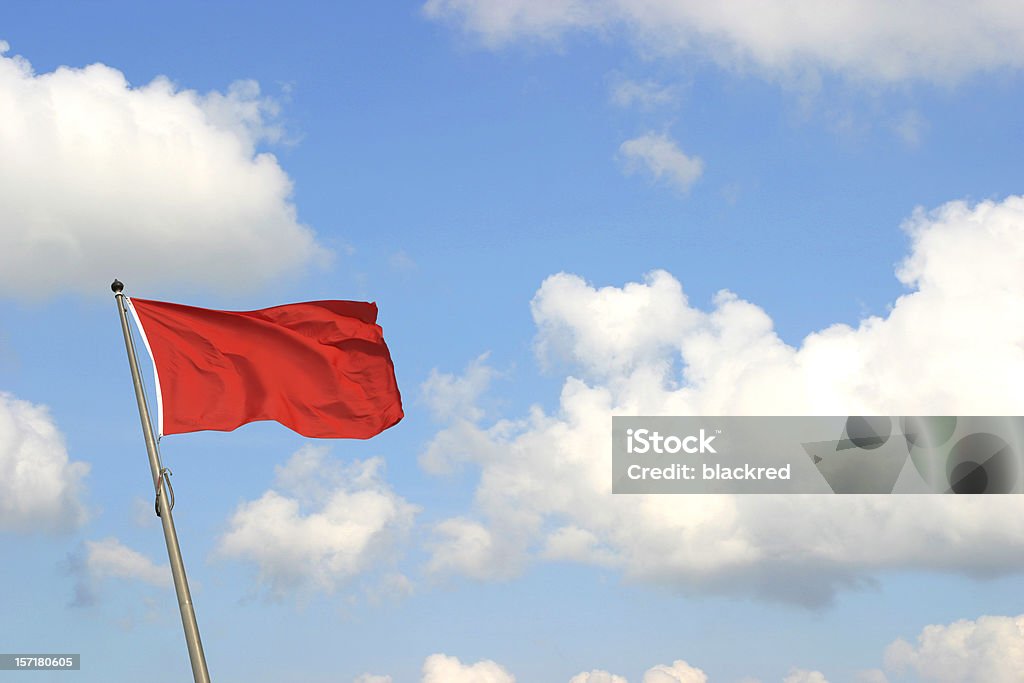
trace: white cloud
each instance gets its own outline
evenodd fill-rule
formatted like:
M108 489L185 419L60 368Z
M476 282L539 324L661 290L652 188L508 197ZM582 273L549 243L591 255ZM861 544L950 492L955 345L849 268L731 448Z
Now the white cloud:
M434 540L426 545L432 554L427 566L428 571L435 574L455 574L481 580L510 578L518 574L522 568L521 548L511 538L495 532L477 521L463 518L449 518L433 526Z
M497 372L485 363L489 354L483 354L467 366L464 372L459 376L439 372L434 368L421 387L424 400L435 417L442 420L458 419L462 418L474 421L484 416L477 404L480 396Z
M687 156L667 134L647 133L641 136L625 141L620 145L619 152L628 173L633 173L643 169L647 171L657 180L662 181L682 192L688 191L690 187L703 173L703 161L698 157Z
M86 511L81 500L83 480L89 470L89 464L70 460L63 440L46 407L21 400L5 392L0 392L0 531L38 532L56 532L69 530L84 524Z
M546 536L544 548L540 555L544 559L557 561L562 560L573 560L580 557L588 557L593 564L615 567L618 563L615 554L606 549L602 548L600 538L593 532L574 525L568 525L555 529Z
M886 653L886 668L900 672L912 670L921 680L936 683L1014 683L1019 681L1024 667L1024 617L983 616L974 621L962 620L946 625L932 625L925 627L919 635L915 645L900 639L890 645Z
M514 683L515 677L503 667L490 660L485 660L471 664L462 664L458 658L440 654L430 655L425 661L422 670L422 683Z
M922 630L914 645L899 638L886 649L886 668L901 675L911 671L923 683L1017 683L1024 668L1024 617L983 616L975 620L962 620L946 625L929 625ZM421 683L514 683L515 677L505 668L490 659L464 665L458 658L441 654L428 656L423 665ZM654 665L643 674L641 683L710 683L704 671L682 660L676 660L670 665ZM567 683L629 683L625 677L598 669L574 675ZM821 671L792 668L781 683L829 683ZM860 683L887 683L888 677L879 668L856 672L854 680ZM352 683L391 683L391 676L363 674ZM760 679L747 677L742 682L759 683Z
M726 3L692 3L664 0L427 0L422 7L427 17L455 23L493 48L520 40L556 41L573 32L624 33L639 45L641 54L681 55L704 54L727 68L759 70L771 76L790 77L807 71L826 70L859 79L887 82L913 78L950 83L978 71L1024 67L1024 9L1014 0L992 0L982 3L937 3L919 0L893 4L884 0L838 0L824 4L810 0L744 0Z
M427 0L423 6L423 11L429 18L455 21L468 31L480 36L485 43L495 47L519 38L547 40L556 40L566 31L582 27L599 27L605 20L600 14L601 6L597 3L589 3L582 0L505 0L491 2L487 0Z
M643 683L707 683L707 676L702 670L691 666L683 660L677 660L671 665L658 665L646 671L642 679Z
M800 669L794 669L784 678L783 683L829 683L824 675L818 671L811 671Z
M582 672L574 676L570 679L569 683L628 683L627 679L602 670L593 670L589 672Z
M295 453L286 465L276 468L276 489L269 490L259 499L241 504L230 519L228 529L219 542L218 553L222 556L254 562L259 568L261 580L266 583L272 595L279 597L295 590L311 589L331 593L342 583L363 572L386 565L396 556L398 546L406 539L418 509L393 492L381 479L382 460L378 458L354 462L344 466L328 457L325 447L306 446ZM407 590L408 586L392 585L390 577L384 577L383 589Z
M272 142L280 142L284 135L284 129L275 121L280 112L280 105L272 98L261 96L261 90L257 81L247 79L233 82L229 87L227 93L213 91L200 97L199 103L209 124L217 128L231 132L241 141L249 145L249 155L253 153L255 145L261 141Z
M622 107L638 106L644 109L650 109L672 103L677 97L676 90L669 86L664 86L652 80L636 81L626 79L616 80L611 89L611 101L615 104Z
M918 211L905 225L913 246L896 275L911 290L897 300L885 317L869 317L855 327L839 324L811 333L795 348L779 339L765 310L728 292L718 293L709 312L690 305L679 282L665 271L652 272L644 282L596 289L575 275L557 274L545 280L532 302L539 356L565 374L557 410L550 414L536 406L523 418L493 422L453 420L427 447L422 458L433 472L469 463L481 469L472 512L440 524L431 566L477 577L507 578L509 569L545 557L620 568L627 577L671 584L681 589L751 594L811 604L827 602L838 589L859 586L883 569L919 569L985 575L1019 572L1024 563L1024 508L1018 497L870 496L611 496L609 422L612 414L807 415L1021 414L1024 404L1024 250L1024 197L972 206L956 201L929 213Z
M170 569L166 564L160 565L138 552L124 545L113 536L97 541L86 541L76 550L68 555L64 567L68 574L74 578L74 596L70 605L80 607L96 604L100 584L111 579L120 580L137 581L159 588L169 588L172 584Z
M100 64L36 74L24 58L6 56L7 43L0 44L0 159L0 294L46 294L64 290L102 293L115 275L139 292L169 282L236 290L263 284L326 256L309 229L299 223L291 199L291 181L271 153L254 153L256 143L281 137L273 120L274 106L251 80L234 83L225 94L181 90L164 77L134 88L119 70Z
M158 587L171 587L171 576L169 567L165 565L161 566L142 554L125 546L115 538L109 537L99 541L86 541L85 566L91 576L99 580L110 578L137 580Z

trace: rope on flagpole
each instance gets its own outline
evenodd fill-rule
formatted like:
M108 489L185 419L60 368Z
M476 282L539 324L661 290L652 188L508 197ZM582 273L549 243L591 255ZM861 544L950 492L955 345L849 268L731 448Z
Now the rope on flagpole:
M169 510L173 510L175 500L173 488L170 481L170 477L172 473L169 468L163 467L159 472L155 505L156 514L159 518L161 516L159 508L159 500L162 490L162 485L165 483L169 494L168 506Z

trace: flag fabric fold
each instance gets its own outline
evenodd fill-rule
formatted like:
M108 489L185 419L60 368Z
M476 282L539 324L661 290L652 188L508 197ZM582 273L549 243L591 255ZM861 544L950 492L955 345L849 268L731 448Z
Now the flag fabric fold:
M209 430L231 431L246 423L272 419L306 437L367 439L396 424L404 415L391 357L377 322L377 304L351 301L317 301L290 304L252 311L221 311L131 297L129 303L154 364L157 385L159 433L163 435Z

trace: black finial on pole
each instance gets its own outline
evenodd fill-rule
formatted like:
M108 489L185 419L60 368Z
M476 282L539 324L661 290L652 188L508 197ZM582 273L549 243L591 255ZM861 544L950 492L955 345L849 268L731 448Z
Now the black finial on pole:
M124 288L124 284L116 278L111 285L112 291L116 294L122 292Z

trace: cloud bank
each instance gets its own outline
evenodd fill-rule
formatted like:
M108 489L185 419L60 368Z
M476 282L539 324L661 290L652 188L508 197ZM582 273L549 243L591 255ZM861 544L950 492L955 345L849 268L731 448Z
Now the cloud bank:
M309 229L298 222L291 198L291 181L271 153L255 153L257 143L281 137L273 119L275 107L251 80L235 83L224 93L201 94L180 89L164 77L134 88L117 69L101 64L37 74L26 59L7 55L8 45L0 41L0 202L0 295L47 295L63 291L102 293L115 275L133 287L150 288L170 282L240 292L297 271L326 255Z
M719 292L708 312L690 304L678 280L662 270L622 287L594 287L578 276L562 273L547 278L532 301L538 355L550 369L564 374L557 410L549 413L537 407L518 419L480 419L481 409L450 418L420 456L423 468L440 474L470 463L481 472L472 510L436 525L429 568L477 578L504 578L538 560L551 559L614 568L630 579L667 584L680 590L748 594L811 605L826 604L838 590L870 583L875 572L892 569L935 570L983 576L1019 572L1024 563L1024 507L1018 497L632 496L611 496L609 423L612 414L809 415L1022 414L1024 393L1024 197L1014 196L999 202L949 203L932 212L917 211L904 225L912 248L895 273L910 291L893 303L887 315L865 318L855 327L839 324L811 333L795 348L779 339L765 310L727 291ZM446 407L465 403L487 374L475 363L466 379L433 377L430 399ZM437 389L446 385L458 396L446 399Z
M1024 617L983 616L975 620L962 620L946 625L930 625L924 628L913 644L901 639L889 646L886 653L886 667L901 672L912 671L923 680L938 683L1011 683L1019 680L1024 667Z
M879 0L836 0L825 5L811 0L744 0L726 3L679 2L672 0L426 0L422 10L427 17L453 24L493 49L519 41L557 42L573 34L626 35L644 56L704 56L732 70L754 70L775 78L787 78L811 71L827 71L860 80L885 83L913 79L949 84L977 72L1024 66L1024 8L1011 0L990 0L981 3L933 2L913 0L896 4Z
M962 620L949 624L930 625L923 628L913 644L898 638L885 651L885 669L905 680L904 675L910 673L921 683L1017 683L1024 666L1024 616L982 616L975 620ZM514 683L516 677L496 662L489 660L464 665L458 658L442 654L433 654L424 661L422 683ZM675 660L671 665L655 665L644 672L640 683L710 683L706 672L682 660ZM571 676L569 683L628 683L628 678L603 670L596 669ZM829 683L825 674L820 671L793 667L781 683ZM880 669L865 669L854 674L857 683L888 683L889 677ZM392 677L363 674L353 683L390 683ZM760 679L744 678L752 683L760 683Z

